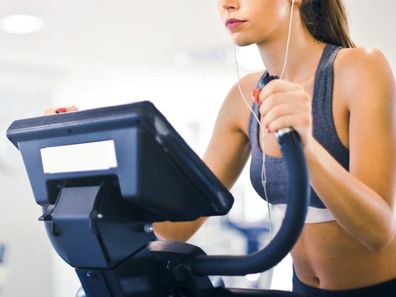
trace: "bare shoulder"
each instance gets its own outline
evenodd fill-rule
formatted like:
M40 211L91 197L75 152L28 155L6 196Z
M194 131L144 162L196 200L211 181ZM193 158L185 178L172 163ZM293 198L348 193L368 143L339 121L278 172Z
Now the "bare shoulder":
M225 99L220 112L221 116L224 120L231 121L234 127L242 132L247 135L248 125L248 120L250 112L247 105L251 106L253 102L251 94L261 76L262 76L263 72L256 72L247 75L241 78L238 85L236 82L229 91Z
M394 79L391 67L386 57L380 50L374 48L361 47L355 48L342 49L338 55L334 66L336 83L347 101L349 97L352 100L358 96L371 93L394 92Z
M365 69L368 70L374 70L380 68L388 68L389 64L384 54L378 49L374 48L362 47L356 48L347 48L341 49L337 59L336 65L337 64L340 66L346 67L350 69L361 70Z

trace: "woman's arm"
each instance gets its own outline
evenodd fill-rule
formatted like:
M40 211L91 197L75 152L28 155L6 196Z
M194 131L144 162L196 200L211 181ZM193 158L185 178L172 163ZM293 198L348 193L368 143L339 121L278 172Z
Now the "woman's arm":
M249 111L241 99L237 86L234 86L230 91L225 100L219 112L211 139L204 155L203 160L220 181L229 189L231 188L240 174L248 158L250 151L250 146L245 132L248 128L242 129L243 125L248 125L248 121ZM200 228L207 218L201 218L192 222L177 222L173 223L169 222L159 223L154 224L155 233L162 239L186 241ZM257 76L252 75L244 78L240 81L242 89L251 91L254 87L254 83ZM245 97L250 99L251 94L246 90Z
M380 251L386 247L393 237L395 232L392 209L394 204L396 164L395 160L396 146L395 113L395 84L391 70L384 56L378 50L353 49L340 56L336 64L337 88L348 106L350 116L349 129L350 171L346 171L318 142L313 141L306 151L312 186L324 203L332 212L341 226L352 236L372 251Z

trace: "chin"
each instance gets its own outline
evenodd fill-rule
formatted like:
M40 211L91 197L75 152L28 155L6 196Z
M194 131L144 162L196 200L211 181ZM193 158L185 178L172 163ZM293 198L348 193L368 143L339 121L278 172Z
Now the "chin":
M254 43L242 42L244 43L236 43L237 46L242 47L248 46Z
M241 47L248 46L254 43L253 41L245 39L239 38L233 38L234 42L236 45Z

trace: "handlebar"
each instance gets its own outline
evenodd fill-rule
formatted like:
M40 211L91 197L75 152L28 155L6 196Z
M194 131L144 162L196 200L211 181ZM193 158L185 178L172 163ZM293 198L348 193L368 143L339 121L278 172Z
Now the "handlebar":
M196 274L201 275L239 275L262 272L271 268L280 262L288 253L292 248L297 240L303 228L307 211L309 200L309 183L308 172L303 152L300 137L296 131L289 129L277 131L277 137L285 160L288 173L288 204L285 216L279 231L268 246L257 252L244 256L212 256L200 255L195 258L193 264L193 269Z

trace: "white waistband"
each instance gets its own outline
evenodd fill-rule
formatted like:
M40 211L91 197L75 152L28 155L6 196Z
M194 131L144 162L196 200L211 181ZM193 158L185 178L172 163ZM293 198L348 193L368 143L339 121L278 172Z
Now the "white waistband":
M305 223L310 224L326 222L335 220L335 218L328 209L324 209L312 207L308 207L307 215L306 218ZM277 205L270 204L272 212L274 212L284 214L286 210L287 205L285 204L275 204Z

